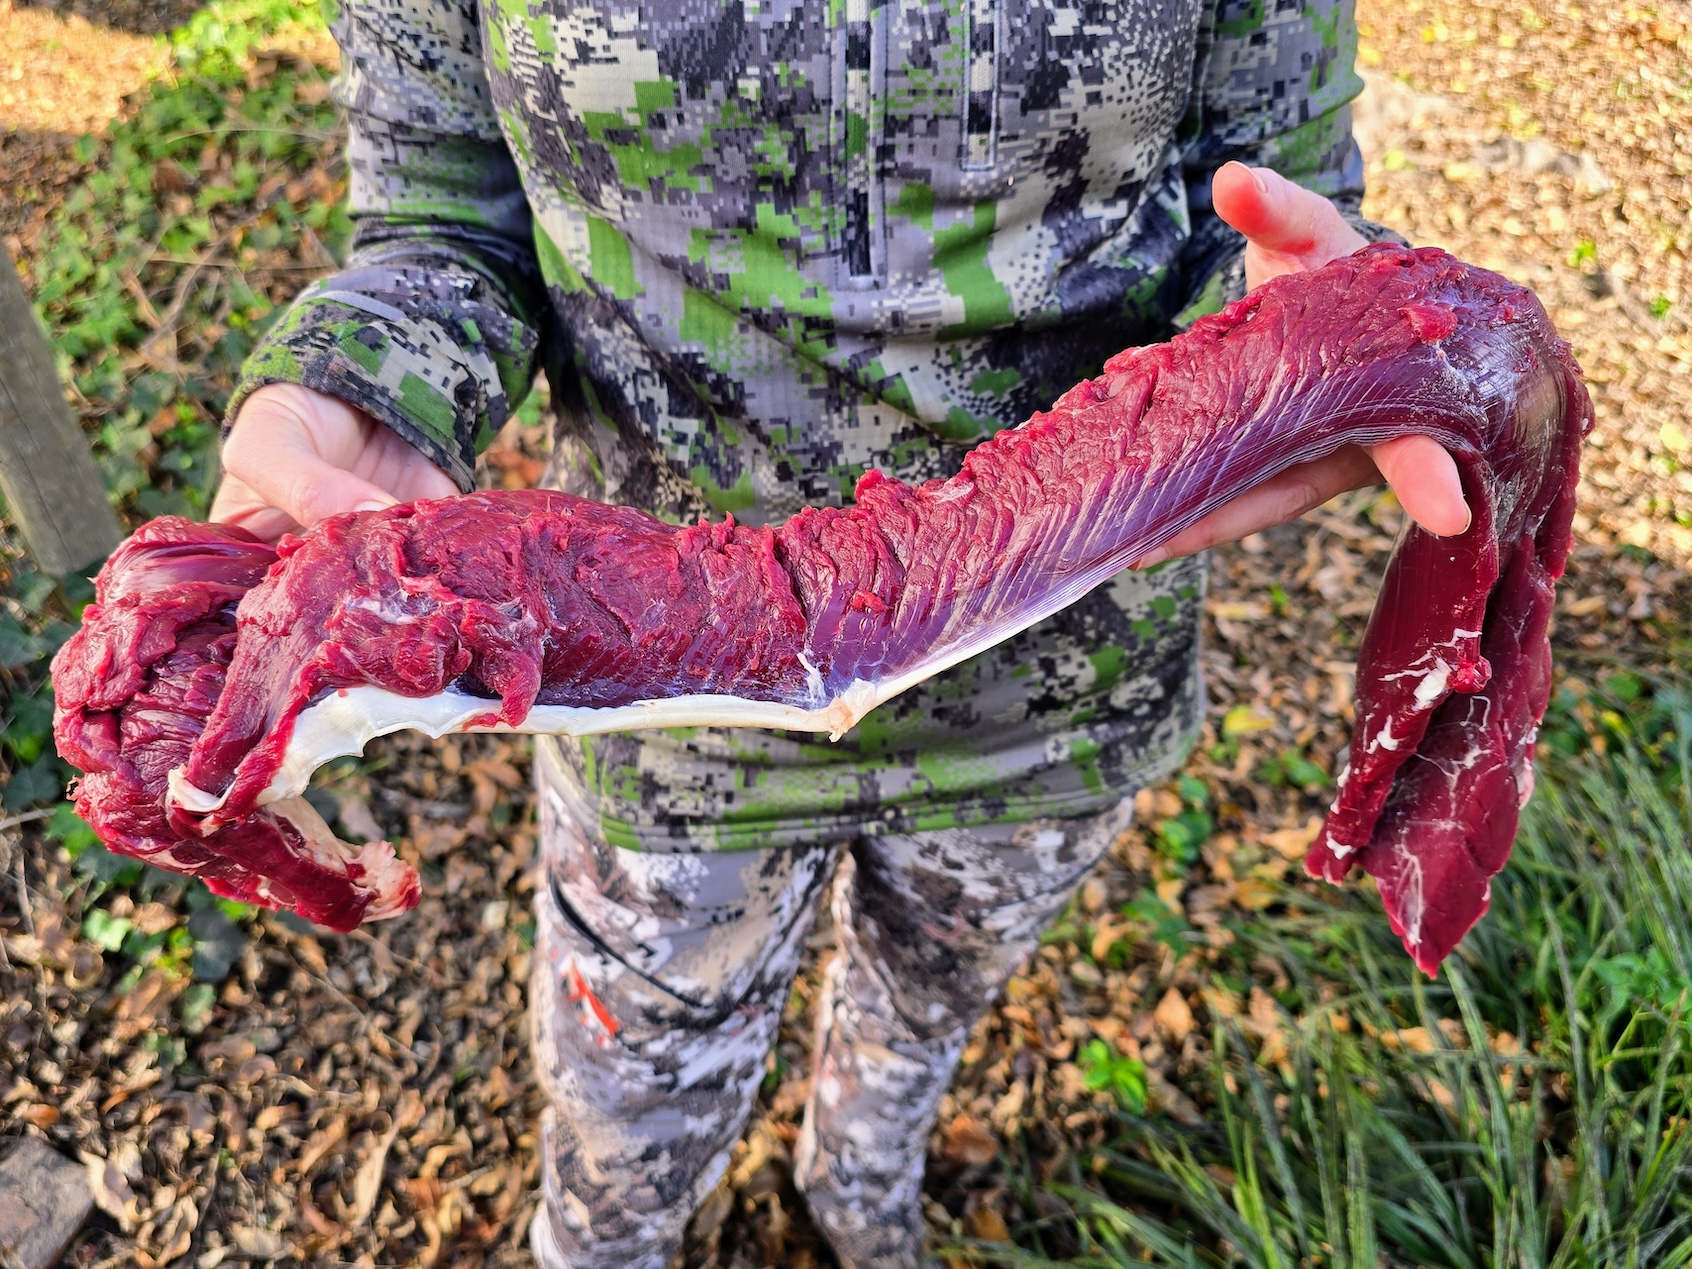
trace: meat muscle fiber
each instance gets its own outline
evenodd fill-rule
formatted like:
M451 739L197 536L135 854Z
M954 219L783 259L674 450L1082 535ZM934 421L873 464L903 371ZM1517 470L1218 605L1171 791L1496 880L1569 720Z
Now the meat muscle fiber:
M676 528L634 511L543 491L475 494L332 518L272 549L237 529L164 518L144 526L106 564L82 628L54 659L59 751L82 770L78 808L112 848L203 877L218 893L288 908L338 930L412 905L417 877L384 843L341 844L300 795L314 767L386 731L496 729L581 733L665 725L750 725L842 733L875 704L1060 609L1221 504L1278 472L1352 444L1427 433L1454 453L1474 518L1465 534L1439 539L1412 525L1397 545L1360 652L1351 756L1308 868L1337 883L1355 862L1375 877L1389 916L1415 961L1430 973L1484 911L1530 787L1533 740L1550 691L1547 622L1569 544L1579 445L1592 413L1575 364L1530 291L1438 251L1374 246L1315 271L1276 279L1166 344L1125 351L1038 416L971 451L957 476L915 487L870 471L849 508L805 510L776 530L720 522Z

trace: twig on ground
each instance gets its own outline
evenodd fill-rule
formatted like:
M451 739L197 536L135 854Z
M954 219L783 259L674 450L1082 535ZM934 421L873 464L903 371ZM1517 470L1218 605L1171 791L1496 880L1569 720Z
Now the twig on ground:
M52 817L55 808L45 807L28 811L0 820L0 832L28 823Z
M23 852L19 851L14 855L13 867L19 910L23 917L26 930L31 934L35 934L32 906L29 899Z
M270 208L266 207L258 209L223 230L178 280L173 290L171 303L151 335L137 348L141 355L149 358L153 357L152 346L174 332L186 309L195 284L201 275L229 245L237 235L254 224Z

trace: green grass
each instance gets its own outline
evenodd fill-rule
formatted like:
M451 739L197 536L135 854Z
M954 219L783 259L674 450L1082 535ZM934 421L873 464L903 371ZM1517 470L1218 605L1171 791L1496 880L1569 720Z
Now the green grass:
M288 185L323 160L336 135L336 115L318 71L287 62L264 74L249 58L266 36L289 24L322 24L315 7L288 0L235 0L210 6L171 36L173 66L104 137L83 137L77 154L92 170L50 222L31 271L36 304L59 358L61 374L76 387L112 501L145 517L167 513L203 515L215 476L215 434L235 372L278 306L248 274L269 259L297 250L307 232L335 247L347 236L345 213Z
M1670 690L1598 707L1565 696L1547 722L1566 738L1588 712L1597 722L1574 756L1548 755L1510 863L1494 884L1492 910L1432 982L1413 971L1370 894L1290 890L1278 916L1237 923L1237 940L1210 970L1212 981L1239 994L1262 982L1265 956L1285 970L1284 988L1273 994L1286 1030L1284 1052L1268 1063L1232 1022L1214 1026L1211 1068L1184 1088L1205 1111L1202 1130L1123 1112L1116 1139L1048 1186L1070 1214L1023 1228L1025 1247L1065 1253L1064 1263L1101 1266L1452 1266L1464 1269L1581 1269L1605 1265L1665 1269L1692 1264L1692 800L1692 701ZM1028 1251L996 1261L1025 1267L1055 1262Z

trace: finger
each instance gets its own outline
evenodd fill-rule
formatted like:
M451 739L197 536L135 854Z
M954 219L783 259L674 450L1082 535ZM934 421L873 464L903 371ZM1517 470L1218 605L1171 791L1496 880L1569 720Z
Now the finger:
M1373 462L1393 490L1408 516L1424 529L1439 536L1451 536L1466 532L1472 516L1465 500L1456 463L1444 447L1428 437L1413 435L1395 439L1370 448Z
M1335 206L1327 199L1301 187L1267 168L1251 168L1233 161L1219 169L1212 181L1212 201L1218 215L1247 238L1248 285L1254 286L1271 277L1315 267L1339 256L1350 254L1366 242L1360 233L1345 221Z
M262 428L235 429L231 434L224 453L225 471L242 482L258 499L307 528L328 516L352 511L377 509L395 504L397 500L379 485L327 462L315 452L296 420L293 427L281 420L272 419Z
M1249 168L1240 162L1231 162L1220 168L1213 179L1212 200L1218 215L1264 251L1303 257L1346 245L1354 239L1361 245L1361 236L1344 219L1331 201L1294 183L1268 168Z
M1377 481L1379 477L1367 454L1357 447L1348 447L1328 458L1294 466L1226 503L1136 562L1133 568L1146 568L1167 559L1188 555L1292 520L1340 493Z

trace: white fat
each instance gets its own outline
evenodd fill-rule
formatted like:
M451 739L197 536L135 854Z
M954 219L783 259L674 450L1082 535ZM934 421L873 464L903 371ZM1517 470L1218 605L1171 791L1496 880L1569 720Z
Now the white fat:
M227 790L221 795L212 795L187 780L185 765L172 770L167 777L166 806L180 808L196 814L207 814L221 809L228 796Z
M626 706L603 708L537 705L518 725L471 726L473 721L495 712L498 702L449 691L429 697L408 697L369 685L343 689L304 709L296 720L279 769L257 801L263 806L301 794L317 767L336 757L359 754L371 738L402 730L415 730L433 737L470 730L540 734L581 735L649 728L708 726L739 726L830 733L836 740L873 707L908 686L902 680L880 685L858 680L822 708L810 709L721 695L700 695L636 702ZM192 785L180 767L170 774L168 802L193 811L219 809L228 795L214 796Z
M1420 947L1422 923L1425 913L1424 875L1421 860L1412 853L1403 841L1394 843L1394 850L1402 862L1403 868L1399 878L1400 910L1404 925L1403 936L1407 947L1413 951Z
M807 676L807 683L812 700L819 701L826 699L824 684L819 670L803 652L798 654L798 659Z
M1401 738L1395 737L1392 732L1390 719L1377 735L1372 743L1373 747L1389 751L1396 751L1401 743Z
M1342 860L1349 856L1354 851L1354 847L1338 843L1330 840L1328 845L1331 853L1335 859Z
M1425 675L1415 690L1414 699L1419 708L1427 709L1445 693L1450 677L1450 666L1443 660L1436 662L1434 669Z

